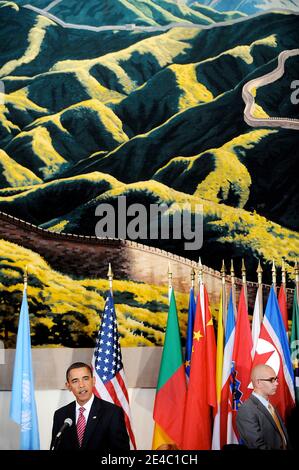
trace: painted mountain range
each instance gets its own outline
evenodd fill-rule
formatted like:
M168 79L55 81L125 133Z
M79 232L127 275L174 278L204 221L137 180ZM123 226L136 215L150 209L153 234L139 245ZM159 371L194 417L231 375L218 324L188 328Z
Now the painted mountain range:
M256 258L270 263L274 258L279 265L284 256L289 272L299 251L297 169L298 149L298 130L248 126L244 120L243 86L251 79L265 75L277 66L278 55L283 51L297 48L299 41L298 13L274 9L298 10L297 2L232 2L218 1L182 2L173 0L45 1L30 2L35 8L46 9L44 13L21 5L28 2L0 2L0 76L5 92L0 109L0 210L52 231L94 235L96 222L95 209L102 201L117 206L118 196L126 196L128 202L138 202L148 206L153 203L203 205L204 217L203 223L204 237L202 250L186 252L181 240L140 240L195 260L200 254L204 263L218 270L221 257L247 257L250 276L255 279ZM288 58L285 74L280 80L256 90L256 115L261 117L278 116L298 118L298 105L291 103L291 83L298 78L299 56ZM138 28L96 30L91 26L135 24ZM77 26L66 27L45 13ZM158 29L175 23L184 23L164 30ZM245 16L262 11L263 15ZM80 24L92 27L80 28Z

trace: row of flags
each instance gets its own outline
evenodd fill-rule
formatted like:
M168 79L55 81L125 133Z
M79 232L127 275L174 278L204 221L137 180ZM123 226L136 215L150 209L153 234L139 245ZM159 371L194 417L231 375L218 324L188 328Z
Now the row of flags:
M136 449L136 443L132 425L128 393L125 381L116 315L115 311L111 283L111 287L106 300L96 343L91 361L95 382L94 394L99 397L123 408L126 426L130 441L130 449ZM14 368L10 409L10 418L20 425L20 450L39 450L40 446L38 420L36 408L32 365L30 331L29 314L27 295L27 274L25 274L23 295L19 320Z
M185 362L182 358L180 340L173 341L175 324L175 337L180 338L174 294L172 289L170 306L153 415L155 423L153 442L153 449L174 448L185 450L221 450L225 444L239 444L236 420L238 409L252 392L251 371L254 366L261 363L270 365L277 374L279 381L279 388L272 402L278 409L285 421L299 401L299 378L298 367L299 345L299 310L297 293L295 288L293 309L292 329L289 342L287 316L282 312L287 312L285 295L280 294L277 300L275 289L271 287L264 315L261 310L261 285L258 289L251 326L247 308L246 288L242 286L237 309L235 303L234 284L231 289L227 309L225 305L225 289L222 290L217 325L217 343L206 288L201 282L198 295L195 303L193 286L190 290L188 323L186 345ZM171 321L172 335L168 333ZM168 375L164 374L167 367ZM175 356L177 361L172 362Z
M280 290L278 300L273 286L270 291L264 316L262 312L261 286L258 287L251 328L247 308L246 290L243 284L236 310L233 284L231 290L227 308L225 300L225 289L222 288L217 325L217 343L209 302L208 293L204 283L200 282L198 295L195 301L194 286L190 290L185 358L182 353L180 331L174 289L170 288L169 309L153 414L154 422L153 449L174 448L186 450L198 450L221 449L223 445L239 442L235 421L238 408L251 393L250 375L252 367L259 363L267 363L277 372L280 385L273 401L284 419L296 402L299 403L299 370L298 366L299 336L299 309L296 288L294 297L291 335L289 345L286 297ZM123 408L131 449L136 449L136 445L124 372L112 290L112 282L110 277L110 290L107 297L99 331L91 362L96 382L94 394ZM31 350L29 314L27 296L27 275L25 275L23 296L19 321L13 377L10 418L20 425L20 450L36 450L40 449L38 422L34 392Z

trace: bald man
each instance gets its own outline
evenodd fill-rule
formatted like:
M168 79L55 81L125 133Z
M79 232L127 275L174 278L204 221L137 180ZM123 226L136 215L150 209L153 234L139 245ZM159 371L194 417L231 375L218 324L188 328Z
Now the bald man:
M239 434L242 440L247 447L252 449L273 450L271 449L284 450L289 448L289 440L286 428L276 409L270 403L269 398L275 394L279 385L277 376L272 368L267 365L261 364L254 367L251 374L251 378L253 386L253 391L251 395L240 407L238 411L236 421Z

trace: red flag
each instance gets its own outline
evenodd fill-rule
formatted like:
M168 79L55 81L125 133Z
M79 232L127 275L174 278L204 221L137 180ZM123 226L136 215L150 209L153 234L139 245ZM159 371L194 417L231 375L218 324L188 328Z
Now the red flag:
M253 366L260 364L267 364L273 369L278 377L279 382L279 386L275 395L271 398L271 402L277 407L280 415L285 420L288 415L291 411L295 404L294 381L294 376L288 340L275 292L272 286L270 292L262 325L254 359Z
M288 334L288 320L287 301L285 289L283 284L281 284L278 297L278 302L280 311L282 316L283 322L285 326L286 331Z
M183 444L182 449L187 450L209 450L211 447L211 424L210 409L207 397L206 369L207 365L206 360L206 351L202 315L200 298L198 297L196 306L196 310L194 326L190 376L186 404L184 421Z
M232 423L234 434L238 437L235 419L236 421L236 414L240 405L249 397L250 393L248 386L250 382L250 377L252 366L252 358L251 354L253 346L250 326L245 297L244 287L243 285L240 295L236 325L235 339L232 360L231 382L232 406Z
M205 346L206 368L207 397L208 405L213 407L213 413L215 416L217 409L216 384L216 345L215 334L212 315L211 314L209 303L208 293L204 285L204 295L205 317Z

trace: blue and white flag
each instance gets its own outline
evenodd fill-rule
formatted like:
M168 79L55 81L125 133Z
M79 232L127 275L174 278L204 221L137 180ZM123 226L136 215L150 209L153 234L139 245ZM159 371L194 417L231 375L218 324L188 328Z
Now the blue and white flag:
M191 357L192 351L193 331L195 316L196 308L196 304L194 296L194 289L192 286L190 289L189 303L188 314L187 339L186 337L185 363L185 370L187 381L189 381L190 373Z
M30 331L29 316L26 287L24 287L23 296L20 314L18 329L16 351L13 375L12 394L10 406L10 416L12 420L19 424L21 433L20 438L20 450L40 450L38 422L35 400L32 365L31 348Z

